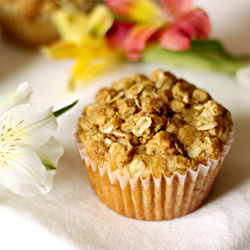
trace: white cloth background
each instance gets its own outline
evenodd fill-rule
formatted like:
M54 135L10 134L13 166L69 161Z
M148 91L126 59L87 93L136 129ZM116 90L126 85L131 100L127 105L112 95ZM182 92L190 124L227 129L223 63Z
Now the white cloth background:
M233 250L250 249L250 108L250 91L239 88L236 82L230 77L210 72L182 69L150 64L142 64L124 65L109 73L97 79L80 91L73 93L67 92L66 87L72 62L56 62L48 59L39 53L21 49L1 38L0 43L0 94L12 89L20 83L26 81L30 83L34 89L33 102L45 101L55 105L55 110L79 98L78 105L59 119L59 129L57 137L65 149L65 154L60 160L52 191L45 196L34 198L22 198L7 192L0 198L0 249L67 249L167 249L204 249ZM113 212L100 202L92 190L88 181L74 142L74 133L76 129L77 120L84 106L94 101L94 94L99 88L110 85L112 81L130 73L146 73L158 68L167 69L208 91L216 100L225 106L231 111L236 130L234 143L226 160L212 192L207 201L201 208L186 216L175 220L158 222L146 222L129 219ZM196 6L202 7L209 13L213 26L213 32L212 37L221 39L232 52L250 52L250 0L200 0L195 2Z

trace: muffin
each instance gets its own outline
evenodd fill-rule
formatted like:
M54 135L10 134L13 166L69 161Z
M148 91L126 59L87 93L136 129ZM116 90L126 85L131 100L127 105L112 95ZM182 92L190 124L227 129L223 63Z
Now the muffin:
M0 0L0 24L2 29L4 33L25 45L29 47L37 47L41 45L49 43L56 39L58 35L56 30L52 23L51 16L53 12L61 8L70 8L74 10L81 11L87 11L94 6L95 0L57 0L53 1L49 0Z
M101 89L96 95L96 103L88 105L83 111L83 116L79 120L76 134L78 147L89 179L95 192L102 202L118 213L133 218L143 220L167 220L183 216L198 208L206 199L233 140L232 122L230 112L220 104L213 100L209 94L182 79L178 79L171 73L158 70L151 73L149 78L143 75L131 75L113 83L112 87Z

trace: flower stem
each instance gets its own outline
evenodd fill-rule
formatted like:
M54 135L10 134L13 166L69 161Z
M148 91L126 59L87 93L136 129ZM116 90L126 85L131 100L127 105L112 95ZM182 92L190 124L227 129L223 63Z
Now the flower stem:
M61 115L66 112L73 107L78 103L78 100L76 100L76 101L69 105L58 110L53 112L53 113L55 117L59 117Z

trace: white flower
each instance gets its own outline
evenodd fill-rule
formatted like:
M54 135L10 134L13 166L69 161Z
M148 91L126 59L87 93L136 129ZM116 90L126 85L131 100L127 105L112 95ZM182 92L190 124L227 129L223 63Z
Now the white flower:
M236 79L239 84L243 87L249 89L250 89L250 66L245 66L247 67L239 68L241 69L237 70L236 75Z
M16 89L0 97L0 190L8 189L17 194L25 196L35 196L40 194L44 194L50 191L53 185L53 177L55 173L57 162L63 153L63 149L53 136L57 129L58 125L56 119L52 110L52 106L48 104L42 103L31 104L31 103L26 104L29 100L32 93L32 89L27 83L23 83Z

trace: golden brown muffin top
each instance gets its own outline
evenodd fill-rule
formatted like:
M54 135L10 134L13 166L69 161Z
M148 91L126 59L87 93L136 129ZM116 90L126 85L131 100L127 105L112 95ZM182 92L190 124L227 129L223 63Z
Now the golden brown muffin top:
M25 18L29 19L33 19L38 17L41 15L47 15L54 11L55 10L63 6L69 7L80 10L85 11L89 10L94 4L96 0L0 0L0 12L8 13L17 13Z
M77 134L87 154L93 162L102 166L110 166L112 172L118 168L121 174L128 172L132 178L138 175L146 177L151 173L158 178L163 173L170 177L176 170L183 175L188 167L196 171L199 163L206 164L209 158L218 159L222 146L228 138L231 124L232 124L230 112L211 98L209 94L182 79L178 79L170 73L158 70L151 73L149 78L143 75L131 75L113 83L112 87L101 89L96 95L97 103L88 105L83 112L83 117L79 119Z

